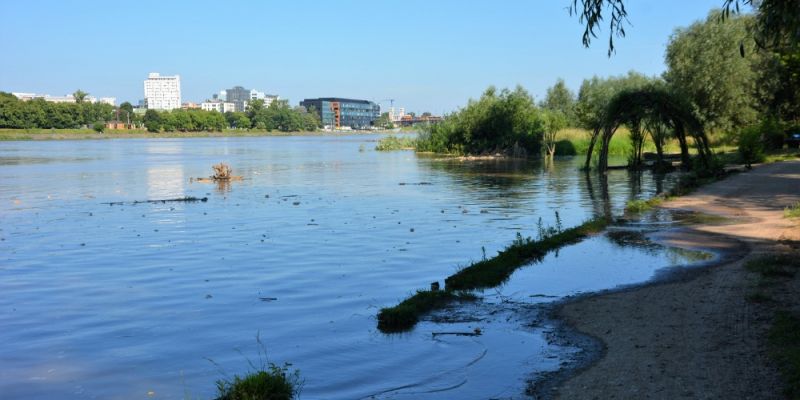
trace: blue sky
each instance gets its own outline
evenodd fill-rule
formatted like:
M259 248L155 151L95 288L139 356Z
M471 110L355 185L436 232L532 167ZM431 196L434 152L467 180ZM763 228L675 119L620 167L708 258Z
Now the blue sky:
M219 90L238 85L277 94L295 104L307 97L336 96L369 99L388 107L388 98L410 111L450 112L479 96L487 86L510 87L521 84L539 100L559 76L575 91L585 77L622 74L633 69L652 76L664 72L664 47L674 29L704 18L710 9L720 6L724 0L627 0L630 23L626 38L617 41L617 53L608 59L606 30L589 50L581 46L582 25L566 11L572 0L484 1L427 0L387 1L376 0L296 1L84 1L4 0L0 2L0 55L0 91L14 91L65 94L81 89L99 97L110 96L134 102L143 97L143 81L149 71L181 75L183 101L201 101Z

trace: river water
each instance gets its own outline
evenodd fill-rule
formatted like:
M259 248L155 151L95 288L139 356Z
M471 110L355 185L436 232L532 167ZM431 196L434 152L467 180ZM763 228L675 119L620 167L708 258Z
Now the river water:
M247 372L253 364L290 362L303 378L303 399L415 398L446 399L523 398L527 380L539 372L555 370L580 349L548 343L546 324L536 324L536 304L575 294L646 281L665 266L689 263L695 255L664 248L627 246L602 235L549 255L540 263L520 269L505 286L483 292L484 302L432 315L409 333L386 335L376 330L376 313L418 289L445 278L460 267L506 247L518 233L535 237L540 217L544 225L555 225L556 211L565 228L602 213L620 213L627 199L648 196L670 185L671 179L611 170L606 181L578 171L581 159L561 159L549 164L490 161L464 162L418 156L411 152L373 152L377 135L345 136L23 142L0 143L0 394L6 399L157 399L214 398L216 380ZM211 164L227 161L244 180L223 187L189 179L211 175ZM208 197L205 203L139 203L135 201L186 197ZM480 328L482 336L432 335Z

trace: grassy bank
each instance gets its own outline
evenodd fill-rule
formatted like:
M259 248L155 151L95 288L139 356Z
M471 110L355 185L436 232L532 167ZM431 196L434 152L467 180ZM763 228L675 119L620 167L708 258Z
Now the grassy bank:
M494 257L474 263L445 279L445 291L420 291L395 306L381 309L378 314L378 328L383 332L398 332L408 330L415 326L421 315L442 307L455 301L474 300L474 295L468 294L469 290L494 287L508 279L515 270L533 261L539 260L549 252L579 241L591 234L601 232L609 223L608 219L601 218L588 221L579 226L564 230L557 228L540 228L539 238L535 240L518 235L514 242Z

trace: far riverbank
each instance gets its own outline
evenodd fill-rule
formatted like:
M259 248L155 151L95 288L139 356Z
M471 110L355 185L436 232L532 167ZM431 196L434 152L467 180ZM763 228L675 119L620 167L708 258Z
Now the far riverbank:
M351 134L395 134L399 132L377 130L319 131L303 131L291 132L256 130L228 130L213 132L202 131L188 132L149 132L145 130L107 130L101 133L90 129L0 129L0 141L62 140L93 140L114 139L195 138L230 137L257 137L280 136L315 136Z

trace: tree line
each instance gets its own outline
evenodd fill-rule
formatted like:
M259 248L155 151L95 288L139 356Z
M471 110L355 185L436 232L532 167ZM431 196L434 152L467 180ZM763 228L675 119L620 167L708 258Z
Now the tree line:
M113 106L105 103L91 103L83 101L85 97L85 93L78 91L82 96L78 96L75 103L61 103L49 102L42 99L36 99L28 101L22 101L10 93L0 92L0 128L26 129L41 128L72 129L90 126L99 121L108 121L112 119L115 110Z
M307 110L302 107L291 108L286 101L273 101L269 106L265 106L264 101L259 99L250 102L245 112L228 112L224 114L214 111L192 110L174 110L167 112L161 112L153 110L147 110L142 121L149 132L172 131L219 131L225 129L249 130L254 129L258 130L290 132L303 131L314 131L320 127L320 119L315 110Z
M302 107L291 108L286 101L275 101L265 107L263 99L250 102L245 112L232 112L222 113L197 109L164 111L148 110L142 115L135 113L132 105L126 101L118 107L102 103L89 103L84 100L88 94L79 90L74 94L75 103L58 103L37 99L24 101L9 93L0 92L0 128L23 129L75 129L93 127L100 131L106 122L118 121L135 126L144 126L149 132L194 131L220 131L226 129L280 131L314 131L321 125L319 116L315 110L307 110Z

